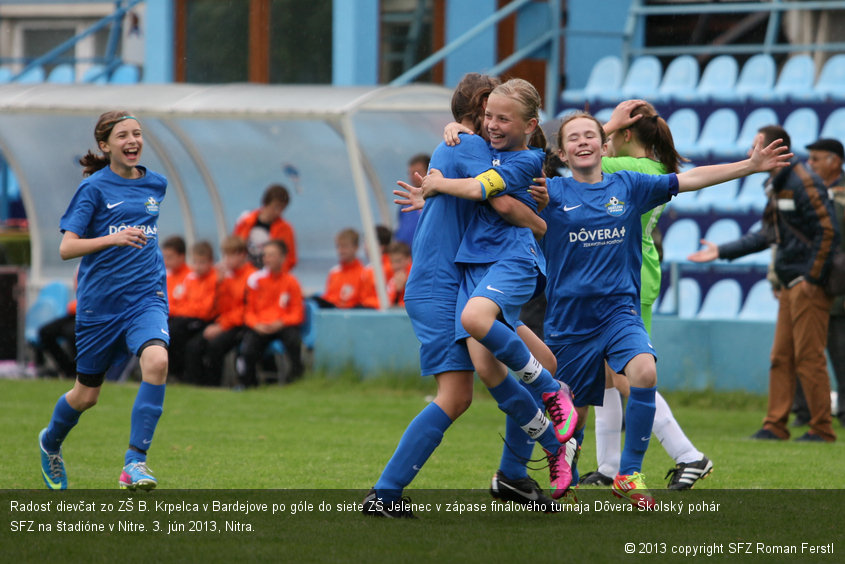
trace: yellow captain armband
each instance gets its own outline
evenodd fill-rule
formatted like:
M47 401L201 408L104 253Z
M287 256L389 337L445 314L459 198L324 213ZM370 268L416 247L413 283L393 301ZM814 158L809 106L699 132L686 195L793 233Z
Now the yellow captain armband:
M506 184L504 180L495 169L490 169L474 177L481 183L482 189L482 200L484 200L494 196L506 189Z

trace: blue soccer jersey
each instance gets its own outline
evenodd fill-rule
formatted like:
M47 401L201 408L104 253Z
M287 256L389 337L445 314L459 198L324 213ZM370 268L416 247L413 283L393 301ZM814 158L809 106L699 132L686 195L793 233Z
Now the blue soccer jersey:
M639 312L640 275L642 259L642 238L641 215L652 208L668 201L678 190L677 176L673 174L657 176L625 171L604 175L602 181L594 184L580 183L571 178L551 178L547 181L550 203L541 214L549 226L542 247L548 261L546 290L549 305L544 327L546 342L563 343L579 341L595 335L620 310Z
M544 272L544 262L536 241L530 229L526 227L517 227L509 223L496 212L488 203L474 207L474 212L455 258L456 262L481 264L492 263L511 258L529 258L537 264L540 271ZM499 184L498 189L494 189L496 195L510 195L536 211L538 205L526 190L533 183L532 179L542 175L545 156L544 151L537 149L530 150L503 152L491 150L492 168L500 177L490 184Z
M61 232L69 231L85 239L106 236L130 227L138 227L146 233L147 241L143 248L126 247L112 247L84 256L78 272L77 317L81 320L97 321L126 311L148 297L166 297L166 274L157 236L157 223L161 203L165 196L167 181L163 176L139 166L144 175L137 179L126 179L116 174L107 166L87 178L80 184L60 222Z
M446 293L456 295L462 277L454 263L456 254L477 203L447 195L442 194L426 199L413 239L412 254L414 259L405 290L405 300L426 298ZM433 152L429 167L439 169L445 178L459 178L474 177L491 168L490 150L482 137L477 135L461 135L461 144L451 147L442 142Z

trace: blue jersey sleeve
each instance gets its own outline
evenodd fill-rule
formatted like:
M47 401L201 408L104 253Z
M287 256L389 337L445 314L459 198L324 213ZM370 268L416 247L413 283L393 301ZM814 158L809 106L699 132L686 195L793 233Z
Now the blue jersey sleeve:
M94 188L85 180L77 189L60 221L60 229L62 233L69 231L83 238L87 238L90 224L95 212L98 208L98 200L99 196Z
M492 163L490 150L486 142L481 136L462 134L460 137L461 143L453 147L453 157L459 168L465 178L474 177L482 173L490 168Z
M633 204L642 214L659 205L667 203L672 197L678 193L678 182L677 175L673 173L661 175L655 175L629 171L620 171L614 174L622 176L626 182L631 186L630 195Z

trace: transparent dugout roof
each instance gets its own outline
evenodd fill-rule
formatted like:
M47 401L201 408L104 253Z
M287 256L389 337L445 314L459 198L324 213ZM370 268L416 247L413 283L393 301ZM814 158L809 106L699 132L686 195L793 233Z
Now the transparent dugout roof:
M63 262L58 255L60 218L83 176L77 161L89 148L94 149L93 129L100 112L123 108L138 116L144 130L145 144L141 164L168 177L168 191L159 220L159 237L181 234L189 244L205 238L216 245L233 227L240 213L257 208L264 190L270 183L282 183L291 191L291 203L284 215L296 232L299 264L294 271L306 293L321 291L328 269L335 263L334 234L344 227L357 228L364 238L360 256L366 263L368 251L377 252L373 226L379 223L394 227L399 209L391 200L396 180L406 180L407 159L418 152L431 152L442 138L442 128L451 118L449 107L451 91L441 87L421 85L369 88L358 87L237 85L147 85L115 86L40 84L0 85L0 150L17 177L28 216L32 241L31 285L38 288L50 279L72 279L75 261Z

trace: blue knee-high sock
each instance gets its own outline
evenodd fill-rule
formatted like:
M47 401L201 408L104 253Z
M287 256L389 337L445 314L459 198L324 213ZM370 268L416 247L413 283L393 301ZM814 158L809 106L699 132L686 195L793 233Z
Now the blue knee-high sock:
M530 392L524 387L513 376L508 375L502 383L495 387L488 389L500 408L522 428L524 433L529 433L528 428L535 429L533 438L539 442L547 450L554 453L559 449L560 444L555 434L553 425L543 415L542 409L538 408Z
M404 489L414 478L441 441L444 433L453 422L437 403L431 402L410 422L395 451L375 485L377 495L383 502L387 503L398 500L401 496Z
M515 332L499 321L494 321L490 330L479 342L485 346L497 359L503 363L525 382L536 388L542 393L552 393L558 391L560 387L559 383L554 379L550 372L541 366L533 356L528 348ZM531 369L526 370L530 365Z
M50 421L43 439L43 447L49 452L57 452L60 448L67 435L70 431L77 423L82 412L76 410L69 405L64 393L58 400L56 404Z
M505 442L499 468L506 477L515 480L527 477L527 461L531 459L536 441L530 437L512 417L508 416L506 420ZM526 388L531 394L538 409L544 409L540 394L532 388Z
M163 404L166 384L158 385L142 382L140 386L132 409L129 445L130 446L125 455L125 464L146 460L146 452L149 448L159 419L163 411Z
M619 474L629 475L640 471L645 453L648 447L652 430L655 412L655 399L656 387L646 388L631 387L626 409L626 429L623 449L621 457Z
M572 472L572 483L574 487L579 483L580 479L580 474L578 470L577 463L577 459L571 468ZM576 430L573 436L577 442L579 448L582 444L584 439L584 428Z

